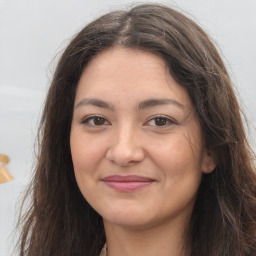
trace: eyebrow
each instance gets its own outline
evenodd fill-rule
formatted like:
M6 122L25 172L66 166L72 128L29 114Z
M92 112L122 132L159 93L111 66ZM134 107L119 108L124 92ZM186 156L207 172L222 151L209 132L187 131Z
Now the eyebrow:
M111 109L111 110L115 108L110 104L104 101L99 99L93 99L95 98L90 99L86 98L82 100L74 107L76 108L87 105L91 105L96 106L102 108Z
M161 99L155 98L157 99L153 98L152 99L148 99L143 101L138 104L138 109L142 110L146 108L153 107L160 105L165 105L170 104L178 107L182 109L184 108L184 105L175 100L167 98L159 98ZM104 108L112 110L114 109L114 107L111 103L110 105L109 103L99 99L93 99L95 98L89 99L90 98L85 98L79 102L75 107L76 108L83 106L90 105L96 106L102 108Z
M182 109L184 108L184 105L175 100L167 98L153 99L155 98L151 99L150 99L140 102L138 106L139 109L144 109L150 107L154 107L160 105L165 105L169 104L174 105Z

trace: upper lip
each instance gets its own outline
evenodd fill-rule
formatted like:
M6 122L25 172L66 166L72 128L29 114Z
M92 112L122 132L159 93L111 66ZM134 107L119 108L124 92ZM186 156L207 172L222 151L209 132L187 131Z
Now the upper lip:
M111 176L107 176L102 179L103 181L116 182L150 182L155 181L154 179L147 177L136 175L128 175L124 176L120 175L109 175Z

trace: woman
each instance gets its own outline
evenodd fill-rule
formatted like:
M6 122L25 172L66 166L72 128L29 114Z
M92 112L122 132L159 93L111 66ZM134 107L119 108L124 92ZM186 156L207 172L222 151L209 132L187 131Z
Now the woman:
M47 97L40 130L40 150L34 178L29 192L33 194L32 205L23 218L24 227L21 238L20 255L109 255L172 255L209 256L213 255L252 256L256 251L256 179L254 171L253 154L246 139L238 103L234 94L231 81L218 53L206 34L199 26L179 12L161 5L140 5L128 11L116 11L105 15L85 27L70 43L60 59Z

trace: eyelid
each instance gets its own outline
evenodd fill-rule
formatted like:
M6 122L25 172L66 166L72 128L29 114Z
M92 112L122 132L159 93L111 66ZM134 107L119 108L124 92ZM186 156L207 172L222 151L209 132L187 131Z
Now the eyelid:
M152 116L149 118L148 119L144 124L146 125L151 121L155 119L160 118L166 119L169 123L170 124L166 124L162 126L158 125L160 126L154 125L147 125L149 126L153 126L163 128L170 125L175 124L177 124L177 121L174 119L168 116L164 115L156 115Z
M110 125L111 124L104 116L95 114L91 114L91 115L86 116L82 119L80 123L88 126L95 127L101 127L106 125ZM101 118L105 120L103 121L107 122L102 125L97 125L89 124L89 121L94 119L95 118Z

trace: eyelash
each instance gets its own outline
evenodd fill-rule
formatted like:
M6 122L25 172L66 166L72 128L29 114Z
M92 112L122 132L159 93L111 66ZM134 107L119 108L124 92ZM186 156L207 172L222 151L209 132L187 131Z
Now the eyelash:
M150 125L152 126L161 127L163 127L163 128L176 123L177 122L172 119L168 117L161 115L158 116L155 116L150 118L145 124L147 125L151 122L154 121L154 125ZM162 125L156 125L156 122L157 120L164 123L160 124Z
M168 117L161 115L157 116L155 116L150 118L145 124L146 126L165 127L176 123L177 122ZM89 116L82 120L81 123L89 126L96 127L100 127L104 125L110 125L110 121L109 123L104 117L96 115L91 115L93 116ZM159 125L156 124L157 121L160 121L161 124ZM154 124L150 124L153 120ZM97 124L96 123L97 121L101 122ZM89 122L94 122L93 124Z
M89 116L82 120L81 123L89 126L95 127L99 126L98 127L104 126L102 125L110 125L110 124L104 117L96 115L92 115L94 116ZM96 125L95 122L97 119L101 119L99 120L104 122L104 123ZM91 124L90 121L92 121L95 123L93 124ZM106 123L107 121L107 124Z

